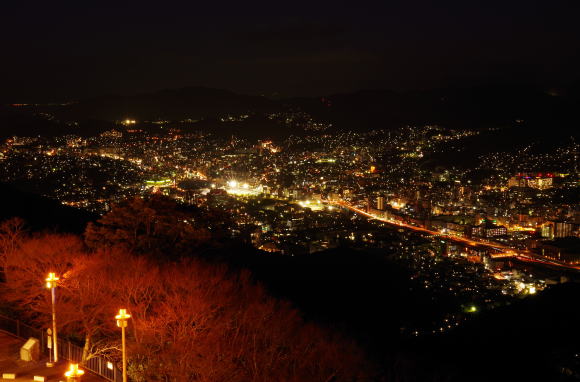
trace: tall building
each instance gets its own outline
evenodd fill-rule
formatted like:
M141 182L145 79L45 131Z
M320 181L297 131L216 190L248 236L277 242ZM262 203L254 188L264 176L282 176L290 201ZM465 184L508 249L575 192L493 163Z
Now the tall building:
M553 225L551 224L545 224L547 225L543 225L541 229L541 236L544 238L548 238L552 239L554 237L553 234Z
M563 238L573 236L573 233L574 225L571 223L563 221L554 221L554 223L553 234L554 238Z
M385 198L383 196L379 196L378 198L377 196L377 209L383 211L385 208Z

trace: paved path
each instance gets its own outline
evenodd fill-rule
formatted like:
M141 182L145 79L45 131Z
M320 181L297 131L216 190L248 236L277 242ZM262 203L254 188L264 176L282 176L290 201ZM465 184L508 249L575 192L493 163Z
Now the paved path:
M45 366L47 359L42 360L38 362L33 362L21 361L19 358L20 347L24 344L24 340L15 337L4 332L0 331L0 381L23 381L31 382L35 375L46 377L46 381L57 382L62 381L66 381L64 374L68 367L68 362L62 361L54 367L49 368ZM82 378L82 382L101 382L106 381L105 379L89 373L87 370ZM15 380L5 380L1 378L2 373L15 373L17 377Z

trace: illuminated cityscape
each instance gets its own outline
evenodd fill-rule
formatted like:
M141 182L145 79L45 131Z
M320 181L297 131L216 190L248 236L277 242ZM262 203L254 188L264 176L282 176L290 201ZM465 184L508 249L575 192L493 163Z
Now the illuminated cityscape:
M343 7L336 4L295 4L295 9L276 10L251 4L217 7L211 4L126 8L45 6L30 12L11 4L14 20L28 19L23 32L8 44L7 81L0 98L0 370L3 380L131 381L344 382L447 381L580 381L580 308L580 148L578 118L580 98L574 12L562 5L533 2L527 5L440 7L402 4ZM45 13L57 25L48 37Z
M580 221L578 157L578 144L571 138L545 153L506 154L492 152L476 157L477 167L429 165L430 158L450 152L461 157L463 143L482 135L494 135L498 131L448 129L437 125L405 126L397 129L331 133L326 129L310 129L324 124L301 112L299 116L308 123L292 127L291 134L282 139L253 139L235 135L229 136L194 129L190 121L111 121L114 127L93 136L68 135L49 137L10 136L2 143L2 180L23 189L99 215L108 214L118 204L135 197L146 199L159 194L178 203L205 211L224 211L230 218L226 236L273 256L303 256L340 248L381 251L386 258L408 270L412 288L424 288L445 307L429 321L411 319L400 327L400 335L409 338L442 333L460 326L475 313L507 305L516 300L562 282L563 274L580 271L579 234ZM219 123L245 118L230 115Z
M471 169L457 168L426 167L422 158L449 150L482 131L450 131L437 126L405 127L395 131L346 132L335 134L295 135L279 141L246 139L237 137L224 138L208 133L183 131L188 127L172 127L158 133L147 132L150 124L133 122L129 125L86 138L70 135L51 138L10 137L2 145L2 179L57 200L66 205L84 208L99 214L107 213L114 203L131 197L160 193L185 204L226 208L240 218L232 233L251 226L259 228L254 241L257 247L264 246L286 254L310 253L338 246L340 238L349 238L347 224L331 239L301 240L295 237L305 230L336 231L336 222L348 217L348 208L378 222L422 228L430 235L442 235L457 243L478 244L488 248L483 260L508 251L516 256L518 251L530 258L572 268L580 264L578 254L556 249L561 239L579 236L580 210L577 203L578 173L570 170L576 167L578 147L573 141L564 143L548 155L549 160L530 155L515 163L484 165L486 158L482 158L478 169L495 173L477 183L470 178ZM545 172L516 173L515 167L537 168L545 167ZM467 256L466 248L446 249L445 255ZM284 249L284 242L304 242L300 249Z

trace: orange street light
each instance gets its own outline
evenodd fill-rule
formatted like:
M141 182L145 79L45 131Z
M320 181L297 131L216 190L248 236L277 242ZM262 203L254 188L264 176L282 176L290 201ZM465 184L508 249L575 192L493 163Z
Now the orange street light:
M126 309L120 309L119 314L115 316L117 322L117 326L121 328L122 332L122 368L123 382L127 382L127 371L126 349L125 330L128 324L128 319L132 316L129 314L127 314Z
M59 279L55 274L56 273L51 272L46 280L46 287L51 290L52 310L52 316L53 334L52 338L53 344L52 348L53 352L53 361L54 363L58 362L57 335L56 312L55 308L56 300L56 294L55 296L57 283Z
M65 377L67 377L67 382L79 382L83 374L84 376L84 370L78 368L78 364L72 364L72 362L69 366L69 370L65 372Z

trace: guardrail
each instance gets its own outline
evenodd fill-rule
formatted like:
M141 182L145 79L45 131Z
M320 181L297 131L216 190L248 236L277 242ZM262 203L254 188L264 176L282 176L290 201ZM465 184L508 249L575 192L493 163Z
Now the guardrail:
M112 382L122 381L122 372L109 360L104 357L98 356L92 358L84 362L82 360L83 349L69 341L58 338L58 352L59 358L65 359L74 363L82 363L84 369L86 369ZM18 320L0 315L0 329L16 336L20 338L27 339L31 337L38 339L40 342L40 348L41 354L48 356L47 339L47 333L43 330L32 327Z

